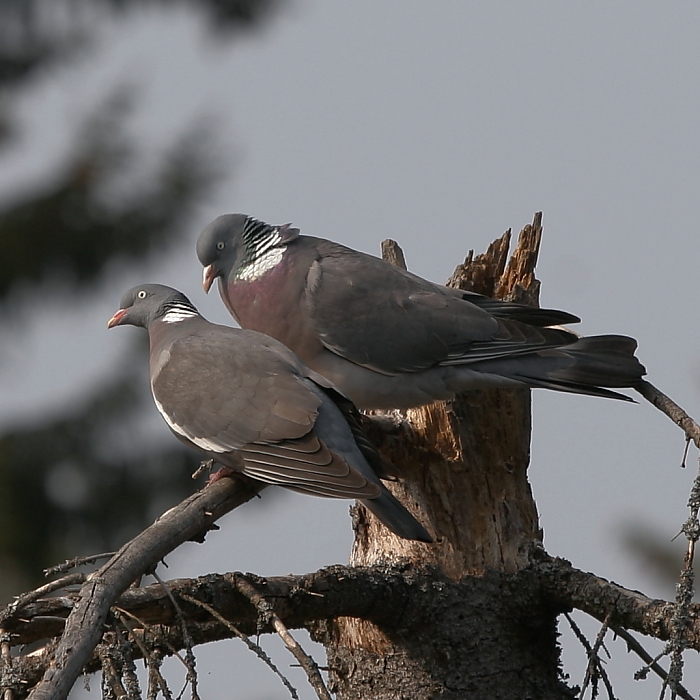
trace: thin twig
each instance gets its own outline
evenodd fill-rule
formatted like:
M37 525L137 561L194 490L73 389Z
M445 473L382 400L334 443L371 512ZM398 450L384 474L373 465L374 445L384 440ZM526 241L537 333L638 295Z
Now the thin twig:
M693 564L696 543L700 537L700 524L698 517L700 510L700 469L695 478L688 502L690 514L682 528L688 542L684 563L676 589L676 604L671 621L671 636L666 648L670 655L671 661L667 677L664 681L663 688L669 687L675 695L682 679L683 667L683 651L688 648L687 633L692 624L690 613L690 607L694 594L694 579L695 575Z
M158 690L159 686L163 692L165 700L172 700L172 695L160 671L163 654L161 648L154 648L151 657L151 663L149 667L148 683L147 700L157 700Z
M128 700L141 700L141 695L139 683L136 674L136 669L131 651L132 647L131 643L124 636L116 623L114 626L114 632L119 644L118 648L120 656L121 673L127 694Z
M691 439L690 437L686 435L685 445L681 463L681 468L685 469L686 467L686 462L689 450L690 442L691 444Z
M282 621L276 614L268 601L243 577L237 577L236 582L238 590L250 600L262 616L273 625L275 630L306 673L310 683L320 700L332 700L329 692L326 687L317 664L303 649L292 636Z
M134 642L140 649L143 658L149 669L149 695L150 693L150 686L152 679L156 681L162 692L166 700L172 700L172 696L165 680L159 670L160 664L153 656L145 645L145 628L144 631L144 640L139 639L139 636L134 629L129 623L124 614L120 611L118 615L120 623L126 628Z
M609 627L609 623L611 618L611 611L607 615L600 628L593 645L589 652L589 658L581 692L582 697L589 683L593 683L596 688L594 696L597 695L597 682L602 667L602 663L598 655L599 650L603 645L603 641Z
M210 459L201 462L198 467L191 475L191 479L195 480L205 472L212 470L215 463L214 459Z
M175 657L180 661L185 668L187 668L187 664L184 658L180 654L178 650L164 638L162 638L153 629L153 627L138 617L127 609L116 606L114 608L118 613L129 617L139 624L146 632L150 632L155 639L161 639L163 643L173 655Z
M192 700L200 700L197 690L197 684L196 661L193 651L194 643L189 632L184 614L172 593L164 581L154 569L151 573L165 591L175 610L181 629L185 646L185 659L187 670L187 680L191 686Z
M0 629L0 670L4 678L6 676L11 677L13 669L13 664L11 652L10 635L4 629ZM2 693L2 700L14 700L14 692L12 687L4 687Z
M693 441L697 448L700 449L700 425L670 398L649 382L640 380L634 388L642 396L659 410L665 414L683 430L687 438Z
M605 686L610 700L615 700L614 690L605 670L597 654L597 649L594 651L583 633L569 613L565 613L565 617L575 635L586 651L589 661L589 666L592 660L597 667L597 672L595 676L591 676L594 684L593 697L597 697L597 676L599 675ZM582 688L579 695L579 700L583 699L586 688L590 680L587 667L586 677ZM602 644L602 637L599 632L596 642ZM603 622L605 629L607 629L607 623Z
M48 594L70 585L81 584L85 582L87 576L83 573L74 573L43 585L38 588L16 597L14 601L6 606L0 613L0 626L4 624L7 620L15 616L19 610Z
M119 671L116 665L114 657L114 649L112 645L98 645L98 655L102 663L102 692L103 700L122 700L128 696L119 675Z
M646 666L641 671L641 673L646 673L647 669L652 671L658 675L662 680L666 680L667 674L657 661L664 653L654 657L646 651L639 641L623 628L611 626L611 630L619 637L625 641L629 650L634 652L645 662ZM677 695L684 700L697 700L683 686L679 684L676 690ZM639 679L644 677L639 674ZM639 670L635 676L640 673Z
M670 687L673 694L677 694L682 679L683 663L682 653L688 647L687 632L692 623L689 612L694 592L694 574L693 565L695 544L700 537L700 523L697 518L700 511L700 471L694 481L688 503L690 514L682 529L688 541L688 546L676 594L676 604L671 621L671 635L665 651L670 654L671 661L668 673L663 682L662 689L662 698L665 693L666 687ZM648 382L640 381L636 389L641 395L669 417L685 432L687 442L692 440L700 450L700 426L685 411L666 395ZM682 464L685 465L685 453Z
M75 558L67 560L64 563L47 568L43 572L46 577L51 576L68 571L73 568L89 563L93 563L100 559L106 559L112 557L117 552L108 552L98 554Z
M299 700L297 691L291 684L287 678L282 674L268 655L259 645L254 642L244 633L224 617L215 609L211 606L187 594L181 593L177 595L184 600L202 608L230 630L246 644L250 650L254 652L281 680L290 693L294 700Z

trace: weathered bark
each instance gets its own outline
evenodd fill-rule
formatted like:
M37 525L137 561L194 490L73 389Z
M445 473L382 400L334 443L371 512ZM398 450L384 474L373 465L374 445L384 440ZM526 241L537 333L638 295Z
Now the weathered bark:
M177 627L177 619L168 591L177 599L184 594L211 606L246 634L273 632L238 588L238 582L244 578L259 591L289 628L302 628L316 621L340 616L365 618L379 625L388 624L402 614L410 603L410 586L429 587L434 582L442 580L434 571L410 567L351 567L338 565L303 575L262 578L238 573L211 574L193 579L176 579L160 584L129 588L115 601L117 606L148 626ZM550 557L541 550L531 566L508 578L510 587L519 587L517 576L537 578L544 596L550 601L550 606L563 612L577 607L602 622L614 610L614 624L665 640L670 638L674 604L665 600L652 599L590 573L576 569L566 560ZM65 621L75 605L75 595L65 594L28 603L18 614L5 620L4 628L12 637L13 645L25 645L59 636L64 629ZM206 627L197 633L198 625L212 622L211 616L202 609L183 604L194 635L204 643L230 637L223 626ZM692 622L687 637L689 647L700 651L700 604L691 604L688 615ZM465 577L459 584L466 586L478 585L479 577Z
M266 485L245 479L222 479L188 498L173 518L169 510L152 525L126 545L84 583L69 617L59 643L51 652L50 663L42 679L30 693L31 700L53 700L66 697L102 636L104 623L115 600L128 586L175 548L187 540L201 538L222 515L254 497Z
M436 586L414 591L414 596L395 625L381 626L365 619L346 617L332 620L317 629L317 638L327 646L331 685L341 699L396 698L398 688L409 698L565 698L571 694L559 681L554 612L540 599L536 583L523 580L517 591L507 590L505 575L517 573L529 564L532 545L541 542L537 511L527 478L530 437L530 394L528 390L471 391L452 401L407 411L402 417L410 429L402 432L401 439L383 445L387 458L402 469L403 481L390 487L400 500L414 510L438 537L431 546L399 539L382 527L372 515L359 507L355 517L356 535L350 564L366 566L410 564L435 570ZM533 274L541 237L541 217L538 213L532 225L524 228L510 262L506 265L510 231L492 244L486 254L473 258L471 253L449 281L449 285L505 299L537 305L539 285ZM493 586L484 588L475 601L445 581L464 582L468 576L486 575Z
M457 600L451 612L458 631L463 619L478 620L471 625L478 632L487 615L482 608L491 595L500 598L507 609L514 610L519 635L531 625L533 639L545 635L544 643L550 648L548 616L576 608L610 624L619 634L625 628L668 641L673 635L674 603L653 599L573 567L567 561L538 552L530 567L510 576L491 570L481 577L466 576L458 584L429 570L412 567L353 567L335 566L306 575L263 578L236 573L212 574L195 579L178 579L143 587L129 588L115 601L118 609L128 615L147 647L168 655L187 646L171 599L179 600L193 645L235 637L232 629L213 617L206 605L246 635L273 633L271 622L262 619L258 610L240 590L241 579L254 587L288 628L315 628L318 633L328 633L324 623L319 627L316 621L342 617L362 618L381 628L390 628L411 609L411 616L420 614L412 609L416 591L422 591L422 600L435 601L442 614L446 600ZM61 635L66 620L75 606L76 596L67 594L26 604L18 613L6 616L3 625L14 646L50 640ZM50 654L34 653L15 658L11 668L18 687L30 687L40 680L50 662ZM689 627L686 639L689 648L700 650L700 605L694 604L688 608ZM85 671L99 670L102 642L90 656ZM429 634L433 621L432 612L421 612L424 634ZM512 630L503 626L500 612L495 622L500 634L511 635ZM556 660L536 657L535 661L549 667ZM132 648L132 658L142 658L141 649ZM528 666L533 675L538 666ZM451 666L445 673L455 675ZM495 630L488 627L490 638ZM543 608L548 614L540 617Z

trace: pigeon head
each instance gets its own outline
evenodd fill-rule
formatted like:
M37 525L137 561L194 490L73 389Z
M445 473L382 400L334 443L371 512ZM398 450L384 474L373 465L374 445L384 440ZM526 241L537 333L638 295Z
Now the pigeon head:
M218 217L206 227L199 237L196 247L197 256L204 267L203 278L203 287L208 293L215 279L245 276L245 270L275 249L284 248L287 243L299 235L299 229L293 227L289 224L274 226L253 218L244 214L227 214Z
M200 315L185 295L170 287L157 284L143 284L134 287L126 292L120 302L120 308L107 323L108 328L120 325L132 325L147 328L156 320L161 319L167 321L170 315L173 321Z

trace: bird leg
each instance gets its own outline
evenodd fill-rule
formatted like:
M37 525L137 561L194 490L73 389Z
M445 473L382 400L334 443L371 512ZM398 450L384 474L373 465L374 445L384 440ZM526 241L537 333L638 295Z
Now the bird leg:
M211 485L222 478L231 477L238 474L237 471L226 466L220 466L219 469L211 473L208 479L207 483L205 487ZM214 463L212 459L212 468Z

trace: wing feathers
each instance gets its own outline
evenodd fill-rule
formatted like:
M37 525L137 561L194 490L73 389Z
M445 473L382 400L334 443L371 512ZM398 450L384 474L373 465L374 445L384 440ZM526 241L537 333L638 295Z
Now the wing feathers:
M557 347L575 342L578 337L569 331L545 327L547 324L578 321L577 317L562 312L536 309L508 302L503 302L436 285L380 260L326 241L307 238L308 246L314 240L321 256L316 265L313 284L308 286L306 303L310 305L315 326L321 341L328 350L354 363L385 375L420 372L441 365L467 365L488 360L528 354L549 347ZM340 315L353 320L351 324L339 322Z
M207 452L219 462L253 478L311 493L339 498L376 498L380 493L379 486L364 476L318 438L314 431L321 399L310 387L310 381L300 375L297 368L267 338L265 346L259 341L259 334L206 325L206 331L174 341L169 349L169 357L152 383L154 397L159 410L175 433Z
M334 497L349 498L372 498L379 495L379 486L367 479L352 468L313 434L308 434L305 438L276 444L254 444L245 446L238 451L244 462L244 473L257 479L290 487L302 488L306 491L320 495L332 492Z
M319 449L311 454L287 449L286 444L278 445L249 445L238 451L244 462L243 473L253 478L299 490L316 495L327 495L340 498L376 498L380 492L379 485L370 481L353 469L337 455L333 453L320 441L316 440Z

